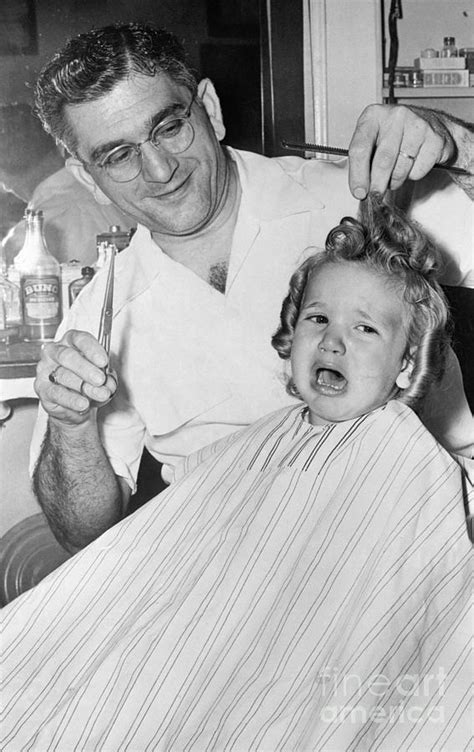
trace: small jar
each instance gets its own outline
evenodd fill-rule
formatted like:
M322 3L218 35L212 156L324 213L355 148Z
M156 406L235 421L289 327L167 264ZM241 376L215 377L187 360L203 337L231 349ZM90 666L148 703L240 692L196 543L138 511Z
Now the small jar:
M397 87L406 87L406 78L404 73L400 71L395 71L394 76L394 86Z
M433 58L437 58L438 56L438 52L436 49L432 48L426 48L420 52L420 57L423 58L429 58L427 59Z
M470 73L474 73L474 47L464 47L459 49L459 56L466 59L466 67Z
M412 70L409 75L409 86L412 88L418 88L423 87L423 70Z
M443 42L443 46L440 52L440 57L458 57L458 51L456 46L454 37L444 37Z
M69 288L69 306L71 306L79 294L86 285L90 282L93 277L95 272L93 268L88 266L86 266L81 269L81 277L77 279L70 283Z

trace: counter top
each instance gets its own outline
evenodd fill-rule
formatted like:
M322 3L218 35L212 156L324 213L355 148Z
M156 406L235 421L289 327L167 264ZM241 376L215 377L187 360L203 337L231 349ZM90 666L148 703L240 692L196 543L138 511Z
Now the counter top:
M17 342L6 345L0 342L0 379L34 378L36 374L36 367L41 355L42 342L34 341L36 342Z
M36 374L36 367L41 355L42 342L16 342L8 345L0 342L0 424L11 416L12 410L12 405L8 403L13 400L24 399L38 399L34 389L34 381Z

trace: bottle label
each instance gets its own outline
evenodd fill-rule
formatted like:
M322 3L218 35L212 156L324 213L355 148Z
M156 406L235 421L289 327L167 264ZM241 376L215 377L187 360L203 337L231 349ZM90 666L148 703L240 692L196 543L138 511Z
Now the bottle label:
M45 323L59 325L60 321L60 289L59 278L53 275L49 276L45 276L25 275L22 280L22 293L24 316L24 324Z

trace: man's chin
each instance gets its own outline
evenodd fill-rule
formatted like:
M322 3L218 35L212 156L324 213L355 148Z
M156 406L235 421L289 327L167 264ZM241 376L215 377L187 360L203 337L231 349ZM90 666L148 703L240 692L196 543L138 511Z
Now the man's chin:
M213 215L211 210L206 213L193 213L188 216L178 211L173 213L168 217L161 217L157 222L156 218L151 218L147 221L143 222L150 230L153 236L160 236L187 237L199 234L207 228ZM179 221L177 221L177 214L179 214Z

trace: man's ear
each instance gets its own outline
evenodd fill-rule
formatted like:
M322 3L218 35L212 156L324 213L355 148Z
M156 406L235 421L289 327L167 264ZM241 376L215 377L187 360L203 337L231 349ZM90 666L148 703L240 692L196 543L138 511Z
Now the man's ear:
M212 125L217 138L220 142L224 139L226 131L223 121L222 112L219 99L212 82L207 78L200 80L198 87L198 97L202 102Z
M77 181L85 187L88 191L92 193L97 203L104 205L112 204L112 202L97 185L92 177L81 162L73 157L69 157L65 163L66 169L74 176Z
M411 378L415 363L415 356L417 348L412 348L409 354L403 358L402 364L402 368L398 375L396 379L396 384L398 388L403 390L408 388L411 383Z

